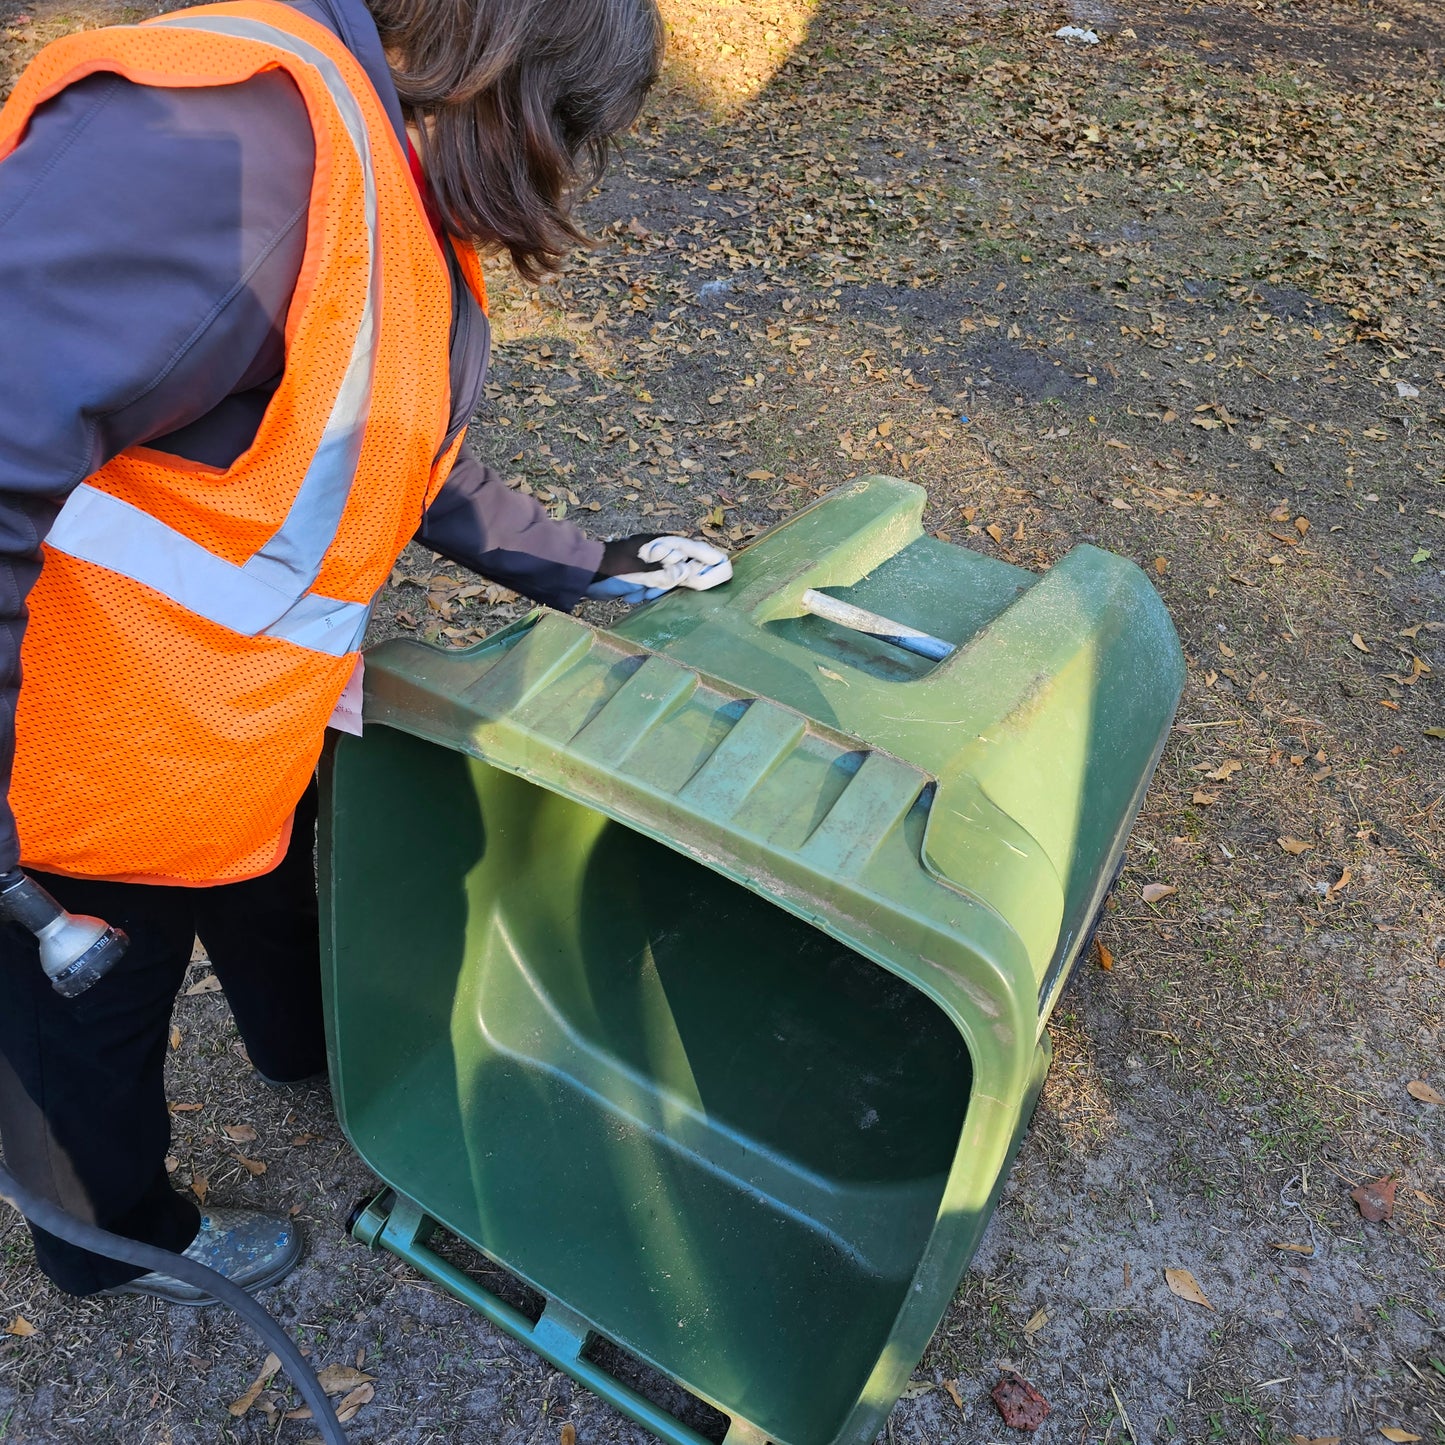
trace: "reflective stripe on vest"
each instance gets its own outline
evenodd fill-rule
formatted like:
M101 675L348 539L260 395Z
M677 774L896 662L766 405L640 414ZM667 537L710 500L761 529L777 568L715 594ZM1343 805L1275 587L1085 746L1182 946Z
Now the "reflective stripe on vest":
M52 549L111 570L154 590L191 612L243 635L278 638L337 657L360 646L371 603L344 601L309 592L338 530L357 469L373 383L378 286L377 201L369 137L361 110L333 60L309 43L281 29L251 19L183 16L154 22L156 26L207 31L259 42L290 52L317 70L357 151L363 179L369 289L346 369L320 440L284 521L274 535L242 565L230 562L141 509L84 482L71 493L45 540Z

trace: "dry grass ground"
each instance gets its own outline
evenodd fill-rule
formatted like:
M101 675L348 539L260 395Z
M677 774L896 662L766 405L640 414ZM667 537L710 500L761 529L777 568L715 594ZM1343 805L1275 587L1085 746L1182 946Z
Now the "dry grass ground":
M1053 1024L1057 1056L1034 1126L984 1246L888 1428L889 1445L1002 1439L988 1392L1006 1361L1030 1378L1054 1406L1040 1439L1119 1442L1445 1439L1445 1109L1412 1081L1445 1093L1445 910L1441 897L1445 738L1445 337L1440 308L1445 232L1445 21L1423 0L1031 5L766 1L678 7L678 65L588 213L605 244L543 289L496 277L494 375L474 439L509 476L604 534L666 524L738 544L824 490L865 470L893 471L925 484L937 534L1038 569L1084 539L1136 558L1157 580L1189 656L1186 696L1102 935L1113 967L1085 966ZM362 1361L377 1391L349 1428L361 1442L554 1442L568 1420L586 1445L645 1435L401 1267L345 1241L340 1221L368 1180L334 1125L326 1091L275 1096L249 1078L218 995L183 999L173 1057L178 1185L203 1177L213 1198L297 1206L312 1238L309 1268L267 1298L321 1361ZM0 1441L300 1442L311 1431L262 1408L229 1416L264 1352L227 1316L57 1298L32 1272L23 1230L0 1224L0 1316L36 1326L0 1346ZM517 607L423 554L407 557L377 623L461 645ZM87 11L45 8L0 36L11 64ZM1366 1223L1349 1191L1386 1174L1398 1178L1393 1219ZM1071 15L1106 35L1099 46L1066 46L1051 35ZM1171 1294L1164 1269L1189 1269L1211 1307Z

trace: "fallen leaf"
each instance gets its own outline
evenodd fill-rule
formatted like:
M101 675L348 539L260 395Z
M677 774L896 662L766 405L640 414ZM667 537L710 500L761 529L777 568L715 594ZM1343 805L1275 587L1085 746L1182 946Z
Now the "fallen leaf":
M1045 1308L1039 1308L1023 1327L1023 1333L1027 1336L1031 1336L1041 1329L1047 1324L1049 1317Z
M168 1104L169 1113L175 1114L199 1112L205 1106L201 1103L187 1102L173 1102Z
M37 1334L37 1327L24 1317L17 1315L6 1327L6 1333L12 1336L24 1338Z
M831 669L819 664L817 669L823 676L848 686L847 680L842 675Z
M237 1161L253 1176L259 1176L267 1171L268 1166L263 1162L251 1159L244 1155L237 1155Z
M1328 892L1333 896L1347 887L1352 879L1352 870L1346 865L1342 870L1340 876L1334 884L1330 885Z
M1149 904L1154 904L1177 892L1176 886L1158 883L1145 884L1142 890L1143 901Z
M1409 1445L1409 1442L1417 1442L1422 1440L1421 1436L1407 1431L1398 1427L1380 1427L1380 1433L1387 1439L1399 1445Z
M1273 1250L1298 1253L1308 1256L1312 1256L1314 1252L1314 1246L1300 1243L1280 1242L1269 1242L1268 1247Z
M944 1388L956 1406L961 1410L964 1408L963 1398L955 1381L949 1380L944 1381Z
M209 1180L207 1175L194 1173L190 1187L193 1193L201 1204L206 1203L209 1187Z
M1312 845L1296 838L1285 836L1277 838L1277 845L1285 852L1293 856L1298 856L1312 849Z
M181 1030L177 1026L172 1026L169 1036L169 1043L172 1051L179 1049L183 1038Z
M1235 773L1241 771L1243 766L1242 761L1235 759L1225 761L1216 769L1205 774L1207 779L1215 781L1222 781L1226 780Z
M1099 966L1103 971L1111 971L1113 967L1113 954L1102 941L1096 938L1095 945Z
M344 1364L334 1364L326 1366L318 1372L318 1380L325 1394L329 1396L353 1390L364 1384L373 1382L376 1377L350 1365Z
M1445 727L1430 727L1423 730L1425 736L1438 739L1445 739Z
M1166 574L1168 567L1168 559L1161 555L1157 555L1154 560L1154 567L1157 573L1161 575Z
M1445 1105L1445 1097L1428 1083L1422 1080L1412 1080L1407 1085L1407 1092L1414 1098L1420 1101L1434 1105Z
M1165 1268L1164 1273L1167 1285L1176 1296L1212 1310L1214 1307L1205 1295L1192 1273L1186 1269L1173 1269Z
M1341 1445L1341 1437L1307 1437L1300 1435L1291 1435L1292 1445Z
M1003 537L1003 533L1001 527L996 524L989 524L984 530L997 545L1002 545Z
M241 1418L251 1409L264 1387L279 1370L281 1363L279 1357L273 1353L269 1353L266 1357L260 1372L246 1392L228 1406L229 1413L236 1418Z
M576 1445L577 1435L575 1426L570 1422L565 1422L561 1428L559 1436L559 1445Z
M187 996L195 996L219 992L221 988L221 982L215 974L211 973L206 975L185 991Z
M936 1387L932 1382L922 1381L911 1381L901 1393L899 1398L903 1400L911 1400L921 1398L926 1395L933 1393Z
M1195 804L1203 806L1208 806L1217 802L1219 794L1209 793L1198 789L1193 793L1191 801Z
M1293 525L1298 533L1302 537L1307 533L1311 525L1307 518L1300 516L1294 519Z
M338 1422L344 1424L352 1420L362 1407L373 1399L375 1394L374 1385L367 1383L359 1386L346 1395L336 1406L336 1415Z
M1420 546L1416 551L1411 558L1412 564L1419 564L1427 561L1431 559L1433 555L1431 550Z
M1378 1180L1359 1186L1351 1191L1350 1197L1356 1203L1362 1217L1371 1222L1382 1222L1390 1219L1393 1213L1397 1179L1394 1175L1387 1175Z
M1358 632L1351 636L1351 642L1360 652L1369 654L1373 651L1364 641Z
M163 1162L167 1173L174 1173L179 1167L179 1161L174 1155L167 1155Z
M234 1143L253 1142L257 1140L258 1134L255 1128L249 1125L222 1126L225 1133Z
M1005 1371L1000 1381L991 1392L991 1396L1006 1425L1012 1428L1027 1431L1035 1431L1042 1425L1051 1408L1043 1396L1028 1382L1013 1371Z

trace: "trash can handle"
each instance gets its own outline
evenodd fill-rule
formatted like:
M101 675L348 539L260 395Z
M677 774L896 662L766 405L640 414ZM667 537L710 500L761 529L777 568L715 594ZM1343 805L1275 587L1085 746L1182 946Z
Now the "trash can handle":
M802 594L800 604L804 611L849 629L865 633L899 648L935 661L940 661L950 656L955 650L954 646L943 640L813 589L807 589Z

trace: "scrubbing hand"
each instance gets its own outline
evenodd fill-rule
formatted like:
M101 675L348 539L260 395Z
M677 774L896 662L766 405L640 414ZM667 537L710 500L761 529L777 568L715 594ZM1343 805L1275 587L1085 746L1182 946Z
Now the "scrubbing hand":
M710 544L696 539L645 533L607 543L596 577L584 595L591 600L619 600L631 606L650 600L678 587L703 591L731 580L732 566L726 554Z

